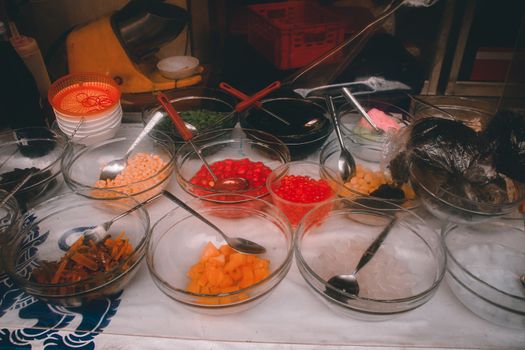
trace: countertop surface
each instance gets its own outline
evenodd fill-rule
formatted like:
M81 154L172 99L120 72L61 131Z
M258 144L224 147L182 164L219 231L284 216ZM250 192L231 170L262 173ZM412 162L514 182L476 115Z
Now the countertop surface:
M525 349L525 330L501 327L477 317L457 300L444 280L432 299L422 307L392 319L376 322L353 319L336 314L311 292L294 263L286 278L264 302L242 313L223 316L211 316L194 313L163 294L154 284L143 261L140 271L120 295L101 301L89 310L64 308L48 305L22 292L4 275L0 275L0 349L148 349L153 350L176 349L299 349L371 349L375 350L398 349ZM147 207L153 223L175 205L162 198ZM167 189L185 200L190 198L178 185L173 175ZM68 190L62 181L48 196ZM427 213L421 213L435 229L439 226ZM309 158L317 159L315 154Z

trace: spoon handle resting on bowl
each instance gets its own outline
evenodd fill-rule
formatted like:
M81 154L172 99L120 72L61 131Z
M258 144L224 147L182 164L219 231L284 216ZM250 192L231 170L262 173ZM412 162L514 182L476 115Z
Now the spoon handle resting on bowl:
M349 89L343 86L342 90L344 97L348 99L358 110L362 116L363 116L376 132L380 133L382 130L378 128L370 116L362 106L357 100L351 93Z
M212 177L215 182L219 181L217 177L210 167L206 160L202 154L200 149L192 142L193 135L184 122L183 118L180 115L174 108L171 104L167 96L164 93L160 92L157 95L157 99L161 104L164 108L168 114L180 135L184 140L190 144Z
M156 113L150 120L146 125L141 132L130 146L126 152L124 156L124 158L130 157L129 156L133 150L143 139L155 126L163 117L163 113Z
M192 132L187 128L182 118L179 114L173 107L170 102L167 96L163 92L159 92L156 96L157 99L161 104L167 112L180 135L185 141L190 141L193 136Z
M177 204L185 210L187 211L208 225L216 231L226 240L228 240L228 238L222 231L222 230L208 220L203 216L196 211L181 200L175 196L170 192L166 190L161 191L164 195L166 197Z
M355 269L354 274L367 264L373 257L378 250L396 222L394 217L389 223L366 250L363 254L357 265Z

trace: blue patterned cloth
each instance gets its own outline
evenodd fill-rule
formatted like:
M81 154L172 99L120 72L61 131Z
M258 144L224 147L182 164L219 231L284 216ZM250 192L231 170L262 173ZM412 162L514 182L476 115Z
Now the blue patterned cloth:
M3 272L0 276L0 350L27 350L35 348L48 350L55 349L65 350L69 349L88 350L95 348L94 339L99 334L108 326L112 318L116 313L120 303L121 292L108 298L93 301L80 307L74 307L68 308L49 304L26 293L15 284L12 279ZM41 235L37 227L23 243L28 252L29 257L36 251L36 247L47 238L47 232ZM5 324L31 324L31 326L13 329L5 328ZM35 218L28 218L25 226Z

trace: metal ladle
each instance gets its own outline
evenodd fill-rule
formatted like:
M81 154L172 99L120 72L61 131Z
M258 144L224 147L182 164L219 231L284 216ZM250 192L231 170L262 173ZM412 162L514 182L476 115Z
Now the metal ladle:
M353 272L350 274L337 275L330 278L327 283L333 287L348 294L357 296L359 293L359 286L356 275L374 256L396 222L394 217L389 223L372 243L365 251L359 261ZM334 291L327 289L325 293L333 295L337 298L341 299L341 296L337 295Z
M330 116L333 122L336 134L341 150L337 165L338 172L342 179L345 183L349 181L355 175L356 171L356 165L355 160L351 154L346 148L344 144L341 132L332 97L330 96L325 96L325 99Z
M176 110L174 109L166 95L161 92L157 93L157 99L164 108L172 120L180 135L184 140L190 144L212 177L214 182L213 188L217 190L226 191L237 191L249 189L249 182L245 179L240 177L219 179L213 171L203 156L199 148L192 142L193 134L186 126L182 118Z
M130 155L135 148L142 140L153 128L163 117L162 113L155 113L155 114L146 125L142 131L137 137L128 149L122 158L113 160L109 162L103 167L99 176L100 180L112 180L125 169L127 165L127 161Z
M250 254L261 254L266 252L266 248L252 241L239 237L231 237L226 234L219 228L204 217L196 211L181 200L169 192L164 189L163 193L167 198L171 200L209 226L222 236L228 245L233 249L241 253Z

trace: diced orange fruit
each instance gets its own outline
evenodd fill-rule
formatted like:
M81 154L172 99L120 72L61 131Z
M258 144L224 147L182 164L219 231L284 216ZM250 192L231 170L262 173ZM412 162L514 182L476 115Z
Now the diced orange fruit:
M269 261L254 255L243 254L235 251L226 244L217 249L210 241L204 248L199 261L188 269L187 275L190 280L187 286L187 291L198 294L219 294L232 293L244 288L246 288L268 277L270 273L269 268ZM245 293L240 293L235 295L214 297L200 297L199 302L212 305L219 304L226 304L246 299L249 296Z

